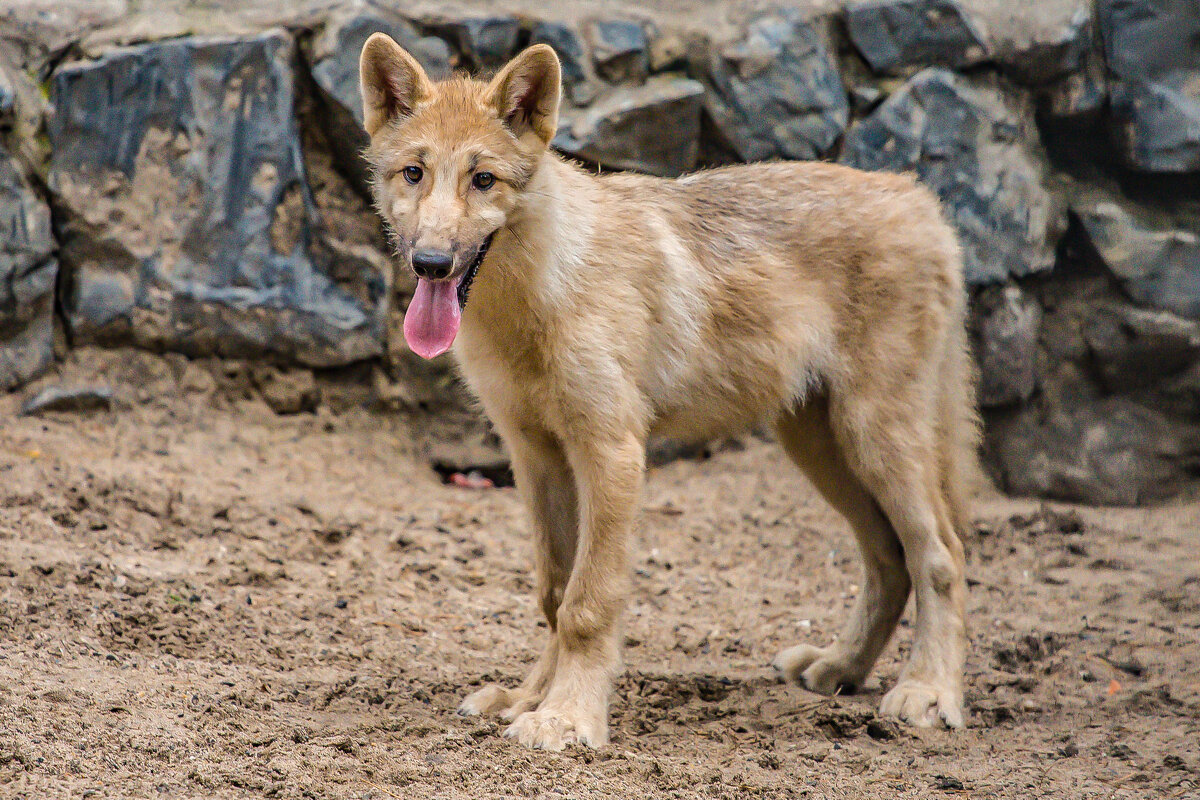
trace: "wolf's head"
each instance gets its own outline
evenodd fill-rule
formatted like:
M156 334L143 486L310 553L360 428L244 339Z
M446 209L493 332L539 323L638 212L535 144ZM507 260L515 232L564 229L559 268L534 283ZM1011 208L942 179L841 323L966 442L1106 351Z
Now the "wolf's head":
M489 83L459 76L434 84L416 60L385 34L375 33L365 43L359 63L365 129L372 139L366 155L373 168L373 190L378 210L393 232L398 253L415 271L419 283L404 320L405 338L415 353L429 359L449 349L457 333L467 294L495 233L504 227L516 208L556 130L560 91L560 64L552 49L545 45L530 46L505 66Z

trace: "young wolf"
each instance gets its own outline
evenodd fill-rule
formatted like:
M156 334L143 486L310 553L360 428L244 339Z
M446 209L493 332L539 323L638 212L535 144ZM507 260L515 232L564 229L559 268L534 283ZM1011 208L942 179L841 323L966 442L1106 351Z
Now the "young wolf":
M530 46L487 83L460 77L432 84L415 59L384 34L374 34L361 51L360 78L377 206L419 282L403 323L406 341L426 359L453 348L463 374L505 441L534 530L538 595L551 632L542 656L519 689L487 686L464 699L462 714L499 713L512 722L506 733L527 745L556 750L573 741L599 747L608 740L608 699L620 662L619 618L627 585L627 551L642 479L647 436L713 437L770 417L786 452L854 529L863 562L863 588L840 637L828 647L801 645L782 651L774 662L780 673L822 694L860 686L885 646L914 588L916 619L911 658L880 708L915 725L963 726L961 677L964 655L964 557L958 534L966 520L960 483L972 466L977 436L959 249L934 197L907 176L872 174L824 163L774 163L722 168L672 180L626 174L596 177L549 152L559 110L560 64L549 46Z

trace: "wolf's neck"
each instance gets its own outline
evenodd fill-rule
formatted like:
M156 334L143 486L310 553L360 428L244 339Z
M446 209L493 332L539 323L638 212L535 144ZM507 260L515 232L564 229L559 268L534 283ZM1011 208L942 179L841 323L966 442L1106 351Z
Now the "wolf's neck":
M592 182L589 176L551 153L547 153L523 194L522 205L511 215L509 224L496 239L478 280L478 304L484 311L501 313L517 304L524 305L537 316L563 310L567 294L586 266L583 256L587 251L593 228L593 205L587 201Z

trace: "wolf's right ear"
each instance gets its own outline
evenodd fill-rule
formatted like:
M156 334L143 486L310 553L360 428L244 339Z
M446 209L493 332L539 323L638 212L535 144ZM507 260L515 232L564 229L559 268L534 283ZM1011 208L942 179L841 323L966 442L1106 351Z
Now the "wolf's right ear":
M519 139L531 133L547 147L556 133L561 89L561 69L559 60L552 48L545 44L538 44L527 48L510 61L495 77L489 86L488 94L500 117Z
M418 103L432 92L432 84L419 62L385 33L376 32L367 39L360 56L360 88L363 105L364 126L368 134L372 136L389 121L412 113Z

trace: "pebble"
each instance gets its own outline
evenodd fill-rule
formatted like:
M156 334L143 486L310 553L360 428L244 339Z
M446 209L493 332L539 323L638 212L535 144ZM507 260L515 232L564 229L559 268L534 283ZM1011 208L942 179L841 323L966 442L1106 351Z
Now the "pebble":
M18 411L22 415L36 415L49 411L73 411L110 410L113 403L113 390L105 384L78 386L52 386L42 389L25 400Z

